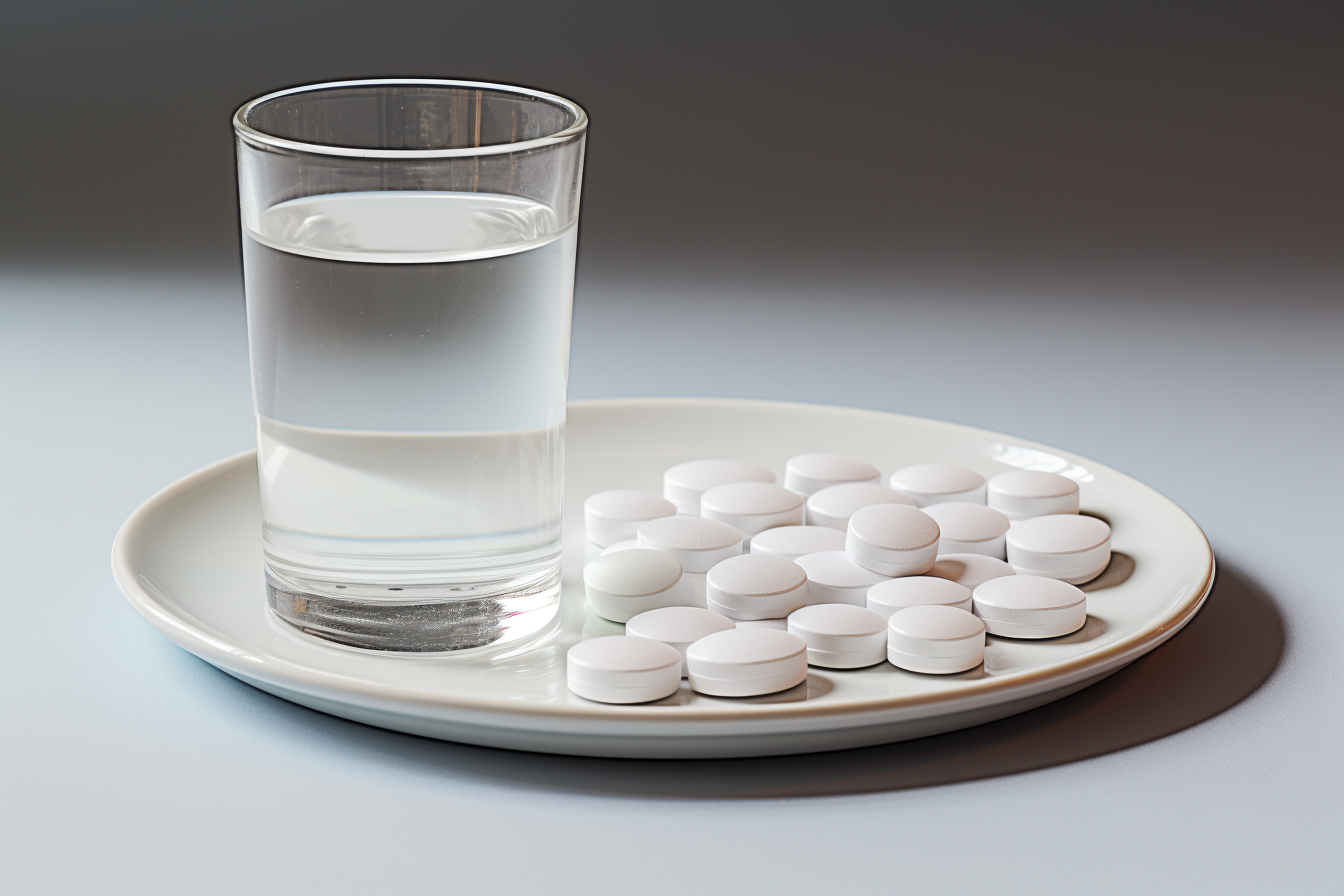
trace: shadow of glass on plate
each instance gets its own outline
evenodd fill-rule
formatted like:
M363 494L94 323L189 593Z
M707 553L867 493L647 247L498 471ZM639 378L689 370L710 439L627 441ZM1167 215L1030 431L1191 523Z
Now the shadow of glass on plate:
M956 732L870 748L794 756L720 760L617 760L535 754L454 744L368 727L299 707L239 684L284 717L288 732L322 746L446 778L483 778L525 789L650 798L735 799L791 798L905 790L1007 775L1064 764L1136 746L1197 725L1245 699L1273 674L1284 648L1284 626L1271 597L1237 569L1222 566L1213 591L1201 612L1166 644L1091 687L1056 702L1013 717Z

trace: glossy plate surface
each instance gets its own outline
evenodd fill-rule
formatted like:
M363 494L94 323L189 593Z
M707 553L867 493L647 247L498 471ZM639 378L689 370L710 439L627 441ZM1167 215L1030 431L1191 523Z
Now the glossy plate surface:
M126 521L113 547L113 567L118 586L137 612L178 645L243 681L300 704L368 724L444 739L523 750L626 757L715 757L781 754L866 746L967 727L1044 704L1095 682L1165 641L1197 612L1212 585L1215 561L1202 531L1177 505L1132 478L1074 454L969 427L876 411L777 402L672 399L576 402L569 408L564 587L558 626L522 643L447 657L393 657L333 647L294 632L270 617L263 586L255 454L248 452L207 467L154 495ZM705 698L686 689L657 704L607 707L570 694L564 682L564 651L583 637L618 633L624 628L584 613L582 499L603 488L630 487L661 491L661 472L675 462L702 456L738 457L764 464L780 475L789 455L823 449L865 458L886 473L908 464L935 459L968 466L988 476L1014 467L1060 472L1081 481L1082 508L1112 524L1115 558L1106 572L1089 586L1089 620L1079 633L1043 642L990 637L983 667L953 676L918 675L884 664L860 670L811 669L807 684L767 698Z

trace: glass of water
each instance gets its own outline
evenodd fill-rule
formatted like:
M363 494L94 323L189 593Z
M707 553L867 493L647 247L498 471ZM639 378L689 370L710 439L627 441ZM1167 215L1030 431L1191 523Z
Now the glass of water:
M266 588L276 617L310 635L355 648L419 653L459 650L512 640L544 628L558 610L567 375L580 189L587 120L582 108L563 98L519 87L445 80L380 80L320 84L277 92L245 104L234 116L250 353L256 417Z

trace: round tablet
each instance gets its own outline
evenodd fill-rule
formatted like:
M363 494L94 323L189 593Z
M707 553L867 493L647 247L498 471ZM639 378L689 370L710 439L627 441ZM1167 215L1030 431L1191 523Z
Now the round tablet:
M703 459L684 462L668 468L664 474L663 496L676 505L679 513L692 516L698 515L700 511L700 501L704 492L717 486L737 482L750 482L776 483L775 474L756 464L745 461L726 459Z
M845 551L827 551L802 556L795 561L806 573L810 604L849 604L860 607L865 606L866 596L870 588L882 582L890 581L889 577L862 567L853 561Z
M701 498L700 516L725 523L741 531L747 544L756 535L775 526L801 525L803 521L805 498L778 485L760 482L738 482L715 487L706 491Z
M1094 517L1079 515L1065 514L1035 517L1015 524L1007 536L1007 560L1019 574L1049 577L1073 584L1085 583L1099 575L1111 561L1111 530L1108 524Z
M931 517L916 508L898 504L877 504L859 509L851 516L847 533L846 550L852 560L867 569L888 576L920 575L926 572L935 562L940 534L938 525Z
M684 605L685 599L682 584L682 569L680 563L671 555L658 551L637 548L605 555L596 559L583 570L588 610L609 621L624 623L637 614L662 607Z
M1037 576L1020 575L993 579L978 586L973 593L975 611L991 634L1016 638L1049 638L1069 634L1081 628L1087 622L1086 594L1075 586L1056 579Z
M673 606L644 612L632 618L626 623L625 634L630 637L643 638L661 642L676 649L683 657L681 676L686 678L685 653L691 644L708 635L735 628L733 621L717 613L699 607Z
M983 663L986 627L982 621L970 612L950 606L928 605L902 609L891 616L888 629L888 659L894 666L914 672L944 674L964 672Z
M984 504L986 500L986 483L983 476L967 468L941 463L922 463L902 468L892 473L888 483L891 488L909 496L918 508L944 502L957 501Z
M733 619L747 620L781 618L809 603L806 572L795 562L765 554L744 554L723 561L713 567L706 576L706 605L709 609Z
M927 506L924 510L938 525L940 532L938 554L971 553L981 554L1003 560L1005 556L1005 536L1011 526L1007 517L986 505L964 502L945 502Z
M772 528L758 534L751 539L750 552L777 556L794 561L802 555L832 550L843 550L845 546L845 533L828 527L809 525L796 526L784 526Z
M888 619L897 612L910 607L935 605L952 607L970 612L972 608L972 592L970 588L945 579L931 576L910 576L887 580L869 589L866 599L867 608Z
M1043 515L1062 514L1077 514L1079 510L1079 485L1076 481L1054 473L1034 471L1012 470L993 476L987 484L987 504L1015 522Z
M807 643L807 660L810 665L832 668L858 668L874 665L887 659L887 619L868 609L846 604L826 604L803 607L790 615L787 623L789 632L802 638Z
M846 483L877 483L881 479L879 470L866 462L840 454L824 452L799 454L787 460L785 468L784 487L805 496L809 496L825 488Z
M653 640L615 635L594 638L580 642L569 649L566 659L566 678L569 689L581 697L599 702L620 704L639 703L662 699L676 693L680 686L682 656L676 649Z
M641 547L662 551L675 557L681 564L685 572L704 574L719 561L742 554L742 533L729 524L693 516L676 516L657 519L641 525L637 531L637 541Z
M616 489L596 493L584 501L585 530L589 540L600 547L606 547L625 540L633 539L639 525L650 520L675 515L678 510L673 503L654 493L635 489Z
M715 633L698 640L688 648L686 656L691 689L708 695L731 697L766 695L789 689L803 683L807 676L807 643L801 638L788 632L761 627L746 627Z
M894 490L875 483L851 483L828 487L813 494L808 498L806 506L806 520L812 525L829 527L843 532L847 530L849 518L858 509L876 504L887 503L913 506L912 499Z
M949 580L972 590L980 584L992 578L1015 575L1013 567L1003 560L978 554L943 554L938 556L934 565L926 575Z

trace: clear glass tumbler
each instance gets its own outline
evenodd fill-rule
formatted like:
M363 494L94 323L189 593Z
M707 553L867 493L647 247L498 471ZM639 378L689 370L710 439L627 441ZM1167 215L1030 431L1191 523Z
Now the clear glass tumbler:
M351 647L421 653L471 648L521 637L546 625L558 609L567 375L578 214L587 117L572 101L520 87L441 80L381 80L321 84L282 91L246 103L235 116L244 271L257 434L266 582L271 609L281 620L309 634Z

